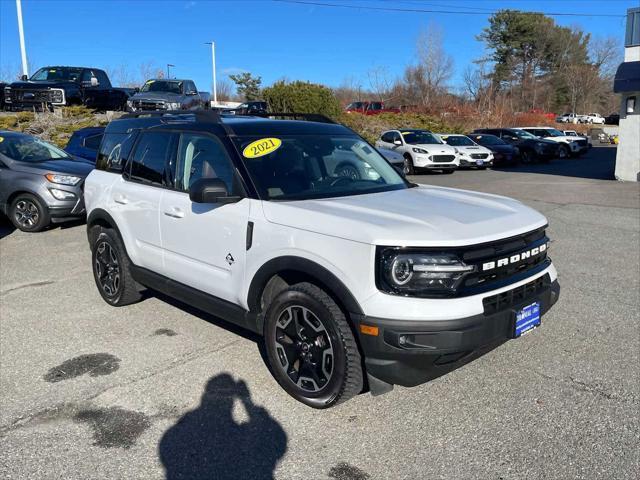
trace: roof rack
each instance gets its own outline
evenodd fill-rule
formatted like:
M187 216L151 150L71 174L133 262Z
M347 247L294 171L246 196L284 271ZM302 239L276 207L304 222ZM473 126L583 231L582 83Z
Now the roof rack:
M168 120L181 119L181 117L192 116L198 121L206 121L220 124L221 118L218 112L211 110L181 111L183 110L159 110L157 111L143 111L127 113L118 118L123 119L129 119L138 118L155 117L164 118Z
M314 113L283 112L269 113L253 113L249 115L231 115L230 118L237 117L250 117L273 118L278 118L283 119L287 118L296 119L300 119L306 121L311 121L321 123L325 123L336 124L336 122L330 118L322 114Z

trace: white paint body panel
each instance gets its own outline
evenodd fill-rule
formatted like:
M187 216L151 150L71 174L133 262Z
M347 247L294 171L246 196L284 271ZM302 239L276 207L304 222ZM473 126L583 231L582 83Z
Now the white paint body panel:
M377 245L396 246L464 246L498 240L527 232L546 225L544 216L515 200L499 196L439 187L422 186L405 190L320 200L270 202L246 199L234 204L211 206L191 204L187 194L128 182L115 174L94 170L86 180L85 199L88 215L97 207L106 210L116 222L133 263L249 309L248 294L251 281L260 267L270 260L284 256L305 258L325 268L344 284L361 306L366 316L421 321L461 318L482 313L482 298L508 290L548 272L554 281L557 273L553 266L526 280L480 295L455 299L423 299L389 295L378 290L375 284L375 253ZM252 247L246 252L246 230L248 221L254 222ZM113 202L114 195L124 191L130 200L125 206ZM230 264L225 260L229 252L235 260ZM156 200L146 189L158 192ZM177 218L164 213L182 213Z

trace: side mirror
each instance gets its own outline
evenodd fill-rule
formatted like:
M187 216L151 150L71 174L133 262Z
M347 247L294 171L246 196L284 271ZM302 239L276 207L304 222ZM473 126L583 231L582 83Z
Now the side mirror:
M189 196L191 201L195 203L209 204L220 203L218 204L234 203L239 201L242 198L238 196L230 196L225 183L220 178L202 178L193 183L189 190Z
M402 141L401 140L397 140L397 139L393 141L394 145L400 146L402 145Z
M20 79L23 81L27 81L28 80L28 76L26 75L21 75Z

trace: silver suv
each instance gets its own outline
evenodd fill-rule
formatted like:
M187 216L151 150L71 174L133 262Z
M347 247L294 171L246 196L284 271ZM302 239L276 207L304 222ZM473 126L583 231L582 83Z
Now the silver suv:
M51 224L84 217L83 186L84 180L93 168L93 164L76 159L60 149L35 137L25 134L0 130L0 211L7 215L15 227L26 232L36 232L42 230Z

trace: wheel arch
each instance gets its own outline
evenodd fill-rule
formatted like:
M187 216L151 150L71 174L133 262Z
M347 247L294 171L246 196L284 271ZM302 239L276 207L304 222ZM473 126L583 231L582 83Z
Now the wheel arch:
M270 260L260 267L253 277L248 290L247 301L250 312L256 313L258 331L262 332L264 319L261 313L270 300L283 290L296 283L307 282L314 284L326 291L331 297L349 313L363 315L362 308L351 292L342 281L326 268L311 260L294 256L282 256Z
M111 215L106 211L102 209L95 209L88 215L86 224L87 236L90 246L94 244L95 238L91 238L95 233L94 227L99 226L113 230L117 233L121 240L124 240L118 228L117 224Z

